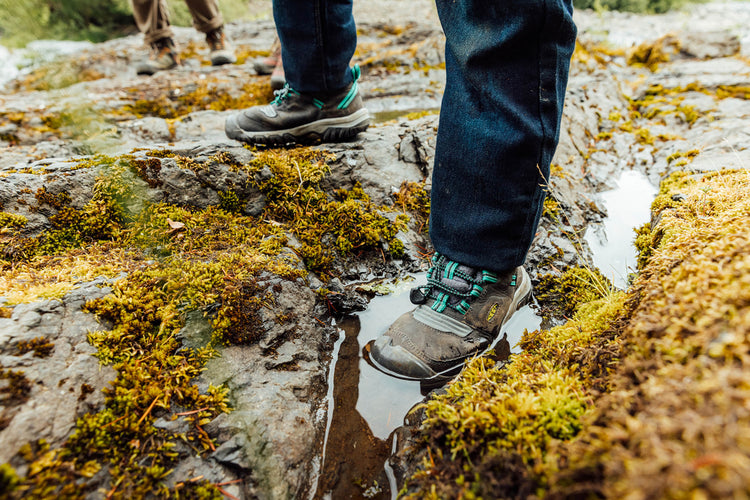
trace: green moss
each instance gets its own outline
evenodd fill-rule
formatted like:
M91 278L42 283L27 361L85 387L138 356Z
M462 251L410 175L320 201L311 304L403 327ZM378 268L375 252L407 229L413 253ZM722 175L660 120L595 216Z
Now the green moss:
M224 210L230 212L237 213L241 212L244 207L244 203L242 201L235 192L230 190L231 191L219 192L220 203L220 207Z
M403 182L398 192L393 195L396 206L399 207L404 214L409 214L419 226L418 231L427 234L429 230L430 202L430 194L425 189L425 183Z
M616 357L616 349L611 347L612 339L608 332L617 321L624 302L624 294L616 293L582 307L568 324L550 330L525 334L521 344L524 350L505 368L484 357L470 361L459 378L442 394L432 398L424 405L425 417L421 429L426 454L420 470L408 481L406 498L496 498L501 490L504 498L524 497L543 488L556 469L549 466L549 454L557 441L570 441L583 429L586 415L591 411L589 392L595 389L601 374ZM608 354L582 371L583 349L594 346Z
M747 248L748 220L745 214L750 210L745 192L750 182L747 171L722 171L674 182L661 194L682 196L679 204L664 208L653 231L663 234L652 246L652 254L631 291L629 322L619 329L622 340L622 360L610 376L608 392L597 403L597 410L580 436L559 449L561 469L552 481L551 496L598 494L611 499L629 495L644 498L713 498L745 495L750 466L735 458L747 456L748 446L742 435L750 425L750 418L743 409L750 399L750 386L743 380L748 348L749 293L745 278L750 268Z
M72 58L68 59L61 59L42 65L13 83L15 91L46 91L68 87L77 83L98 80L106 76L95 68L95 62L87 58Z
M20 482L20 480L15 471L9 464L5 463L6 464L0 464L0 491L6 492L6 494L11 494L16 488Z
M653 252L653 248L654 236L652 235L651 224L650 222L640 227L635 229L636 237L634 243L634 245L638 253L637 266L638 269L643 269L650 259Z
M387 207L375 207L361 188L357 186L348 191L340 190L332 200L319 186L328 170L326 163L327 154L306 147L282 151L272 150L260 152L248 167L252 174L268 167L273 175L257 181L257 186L266 197L267 204L263 217L286 225L301 243L301 248L295 249L310 270L326 272L337 253L345 255L353 252L387 247L393 257L399 257L404 247L396 238L398 231L406 227L407 218L403 215L396 216L393 222L379 212L388 212Z
M236 213L247 201L233 191L222 192L220 205L201 209L144 202L144 190L159 183L160 162L155 156L144 159L97 157L85 161L88 167L100 168L92 200L78 211L71 208L69 195L38 190L37 201L53 212L50 230L30 242L30 253L4 269L23 268L28 276L38 272L45 262L77 261L85 255L122 258L117 268L127 270L128 276L114 284L112 294L86 305L85 310L95 314L112 329L89 333L89 342L96 347L96 358L116 369L116 380L104 390L104 409L81 417L67 442L55 449L41 443L31 444L21 455L32 473L21 479L13 498L81 497L91 493L97 471L106 471L108 495L114 498L164 497L169 498L218 498L218 489L205 481L185 481L168 490L163 483L178 460L190 455L208 456L214 445L202 426L228 409L226 388L211 387L202 392L193 382L219 345L256 343L264 337L269 321L292 326L296 318L274 312L281 286L271 286L269 276L295 280L306 277L309 268L328 273L334 259L356 252L403 252L403 247L395 235L406 223L406 216L372 203L360 186L327 194L322 187L330 154L309 148L267 150L257 154L254 162L241 166L222 153L203 163L184 157L175 157L181 167L199 171L219 162L247 173L252 187L259 189L267 199L266 208L259 218ZM214 330L206 345L187 348L178 339L189 311L201 311ZM179 434L153 426L156 418L185 418L189 431ZM290 233L300 242L295 251L307 261L308 269L282 251ZM19 346L27 351L47 347L40 340ZM293 326L288 327L285 338L299 334ZM295 361L284 367L295 370ZM414 201L420 196L414 188Z
M662 183L655 227L646 226L638 232L647 239L650 255L642 255L642 270L627 294L610 291L594 301L583 298L568 322L552 329L525 333L519 346L524 350L502 371L486 358L473 359L455 383L425 404L425 418L421 430L425 452L421 469L413 476L404 491L406 498L496 498L501 491L504 498L719 498L745 495L750 466L744 458L750 451L745 435L750 423L746 408L750 392L745 376L750 328L750 249L747 242L750 174L743 170L706 173L702 176L676 175ZM561 288L548 293L557 300L577 292Z

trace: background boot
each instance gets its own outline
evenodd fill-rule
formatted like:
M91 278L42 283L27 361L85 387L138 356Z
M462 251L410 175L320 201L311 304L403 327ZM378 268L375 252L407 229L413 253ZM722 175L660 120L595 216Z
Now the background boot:
M137 75L152 75L158 71L171 69L180 64L179 57L176 52L173 40L169 38L163 38L151 44L151 53L148 59L139 63L136 68Z
M206 33L206 41L210 49L210 58L212 66L217 66L227 64L232 64L236 62L236 56L233 49L227 41L222 27L221 27Z

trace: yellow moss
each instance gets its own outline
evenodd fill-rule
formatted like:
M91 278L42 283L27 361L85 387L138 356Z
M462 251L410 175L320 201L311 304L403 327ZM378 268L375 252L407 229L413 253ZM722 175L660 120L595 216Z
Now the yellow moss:
M750 202L745 194L750 186L750 174L743 170L715 172L699 177L676 177L662 187L661 197L680 195L680 202L657 205L660 216L655 227L641 229L642 236L651 231L660 237L652 239L651 254L631 293L629 322L621 329L623 360L610 379L610 390L597 404L597 409L581 436L558 450L565 466L552 481L552 495L563 496L573 491L584 497L594 491L610 499L630 495L645 498L711 498L743 496L747 491L750 463L746 460L750 447L745 437L750 426L750 416L744 409L750 399L750 387L745 376L750 342L750 223L747 218ZM585 477L584 489L580 480Z
M470 361L458 379L447 387L445 393L432 398L424 405L425 417L421 431L428 449L421 469L409 481L407 498L495 498L501 485L508 498L514 498L519 492L544 486L555 469L548 467L548 452L555 442L571 440L582 429L585 416L591 409L589 391L614 358L614 352L587 366L585 371L580 369L586 347L596 344L601 352L611 341L605 334L619 318L625 297L624 293L615 293L582 307L568 324L547 331L527 333L522 342L524 353L513 357L512 361L505 369L484 356Z
M20 79L13 82L14 91L45 91L64 88L80 82L92 81L103 78L106 76L95 68L99 58L84 57L86 58L70 58L47 63L35 69Z
M599 66L604 66L610 63L612 57L620 57L625 54L624 50L613 48L602 44L588 43L577 39L572 59L573 62L581 62L585 64L595 63Z
M558 317L571 317L579 306L608 295L612 289L611 281L598 270L585 267L571 267L559 276L550 274L541 277L539 282L535 288L535 296L542 305L546 314Z
M86 310L98 315L112 330L92 332L88 337L100 362L113 365L118 375L112 386L105 389L105 406L100 412L82 415L70 440L55 450L42 443L30 443L22 455L31 472L19 482L12 498L81 497L86 489L86 479L106 469L111 498L141 498L152 496L171 498L215 498L220 493L209 482L187 482L170 490L163 485L178 457L178 443L187 444L192 454L207 456L213 445L201 426L228 409L226 388L210 388L202 393L193 381L219 344L257 342L265 334L264 315L275 308L275 297L282 290L265 277L269 274L294 281L307 276L309 268L325 272L334 258L355 251L386 251L395 256L404 250L395 234L406 225L405 215L387 214L392 208L374 205L360 186L327 194L320 185L328 172L329 153L309 148L259 151L249 165L238 165L221 153L212 159L248 173L251 184L265 195L266 208L259 218L238 214L246 201L233 191L221 192L221 205L200 209L144 202L143 189L159 185L160 153L145 159L100 156L84 161L101 169L91 201L80 211L70 208L70 197L41 189L35 194L38 202L55 213L49 218L53 229L26 243L28 252L17 250L22 241L7 242L15 260L1 260L0 293L14 303L31 300L45 294L59 297L78 284L102 275L112 277L124 272L128 276L113 283L113 293L86 305ZM177 339L188 311L201 311L214 332L204 347L187 348ZM180 409L201 409L187 417L189 430L181 435L152 426L157 417L178 418ZM301 243L295 251L307 261L307 269L289 252L282 252L290 233ZM180 167L198 171L211 166L175 156ZM274 314L277 323L294 323L296 319L287 314ZM416 201L420 195L420 188L410 190ZM21 349L44 348L41 342Z
M660 63L668 62L674 54L678 52L680 48L680 41L672 35L667 35L655 41L645 42L631 50L627 57L627 64L634 66L642 66L647 68L653 72L657 70Z
M266 79L252 78L240 88L228 87L224 81L201 80L195 83L195 88L189 92L172 94L168 91L160 91L154 95L148 95L141 98L135 98L133 104L125 105L117 114L131 114L137 117L154 116L169 119L176 119L195 111L208 110L220 111L246 108L270 102L273 97L270 84ZM143 91L137 88L130 91L137 95L142 95Z

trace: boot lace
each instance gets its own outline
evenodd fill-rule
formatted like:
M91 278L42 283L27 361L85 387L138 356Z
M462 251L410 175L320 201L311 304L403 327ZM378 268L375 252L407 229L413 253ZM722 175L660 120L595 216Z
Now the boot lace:
M450 260L437 252L432 257L431 266L427 274L427 285L411 289L410 297L411 302L418 305L427 303L428 299L434 299L430 307L437 312L443 312L448 306L462 314L467 313L473 300L481 295L485 285L498 282L498 278L495 273L488 271L475 269Z
M300 95L299 93L290 87L287 82L284 87L278 90L274 91L274 95L275 97L271 104L276 105L280 105L292 94L296 95Z

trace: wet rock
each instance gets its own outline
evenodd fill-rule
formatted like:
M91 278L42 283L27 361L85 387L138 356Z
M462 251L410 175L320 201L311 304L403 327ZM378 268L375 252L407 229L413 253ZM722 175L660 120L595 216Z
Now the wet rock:
M0 413L5 425L0 431L0 461L9 463L22 445L43 438L54 447L61 444L70 434L78 417L85 413L99 409L104 401L102 390L116 376L112 367L102 366L93 355L96 351L87 341L88 332L103 329L95 317L80 310L86 301L95 299L110 293L106 279L80 285L60 300L49 300L14 306L11 318L0 319L0 365L5 370L20 371L29 384L28 400L18 405L4 405ZM41 356L33 352L21 353L18 348L18 342L41 339L52 346L49 355Z
M688 31L680 34L680 52L686 56L701 59L709 59L733 56L739 54L741 47L739 36L725 31Z

